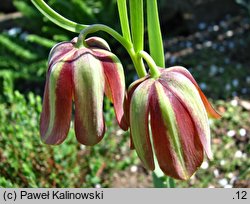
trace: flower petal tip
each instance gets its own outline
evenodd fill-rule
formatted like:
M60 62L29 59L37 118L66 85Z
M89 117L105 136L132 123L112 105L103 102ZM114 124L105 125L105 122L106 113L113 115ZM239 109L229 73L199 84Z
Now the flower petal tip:
M105 49L103 50L111 51L111 50L107 42L103 39L99 37L91 37L87 39L86 38L86 42L89 47L94 48Z
M209 118L218 119L222 118L222 114L221 114L214 110L213 112L208 112L208 116Z

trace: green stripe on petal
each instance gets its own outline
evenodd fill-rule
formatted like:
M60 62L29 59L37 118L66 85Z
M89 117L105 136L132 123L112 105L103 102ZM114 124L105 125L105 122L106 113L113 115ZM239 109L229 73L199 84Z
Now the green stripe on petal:
M149 105L150 93L151 87L154 81L153 79L147 79L149 80L143 82L138 86L134 92L131 100L130 109L130 121L131 133L133 141L133 143L137 153L143 164L147 169L154 170L155 166L154 165L153 153L149 134L149 126L148 122L149 116Z
M182 104L177 97L175 97L173 93L166 89L171 103L174 111L175 112L175 116L178 127L178 132L180 140L186 168L188 175L190 178L193 174L201 164L203 162L204 150L203 145L201 144L199 136L197 132L193 121L190 114L189 115L188 111Z
M43 106L43 110L41 115L40 130L43 141L48 144L58 144L62 142L66 138L69 128L71 116L72 93L71 76L72 78L71 71L71 64L65 61L69 60L72 56L72 51L65 56L63 61L55 63L51 68L48 74L45 89L44 99Z
M166 76L160 78L159 80L164 86L169 88L182 103L187 109L192 117L202 144L208 157L212 159L210 132L209 123L207 113L205 108L198 91L195 86L188 78L181 74L176 72L169 72L168 75L164 75Z
M73 81L74 87L75 111L75 129L77 140L81 143L85 145L93 145L99 142L102 138L104 134L105 130L105 126L103 118L103 110L104 84L104 75L102 65L100 61L94 56L90 53L82 53L84 54L79 53L78 59L74 63Z
M64 64L65 63L58 63L53 67L52 68L49 79L49 86L48 84L49 90L49 98L50 116L49 125L46 133L44 137L45 142L46 141L48 137L51 133L54 125L55 120L56 100L56 84L59 77L60 72Z
M153 99L157 98L157 102L153 105L158 105L160 109L159 116L159 120L162 120L164 127L158 127L163 129L162 132L164 134L170 145L170 151L173 158L176 157L175 166L176 170L181 177L185 179L189 177L185 166L184 156L183 155L181 143L179 134L177 121L176 119L174 110L169 98L173 96L168 96L164 90L163 86L157 81L155 83L155 95L151 98ZM164 157L164 155L160 155L156 153L159 163L160 167L163 166L163 165L160 158ZM158 136L153 133L153 139L155 140ZM155 148L157 149L158 144L155 144ZM152 120L156 120L156 118L152 118ZM164 133L165 130L165 135Z
M136 88L144 81L149 78L149 76L145 76L145 77L140 78L135 81L130 85L128 89L127 94L124 105L125 118L126 118L128 125L130 125L129 118L130 118L129 114L130 110L129 112L130 107L128 106L130 106L130 102L133 94Z
M209 117L217 119L222 117L221 116L219 113L216 112L216 111L209 102L208 100L202 91L193 77L189 71L183 67L179 66L176 66L168 68L166 72L165 72L167 75L167 72L176 72L184 75L185 76L194 84L198 91L205 107Z

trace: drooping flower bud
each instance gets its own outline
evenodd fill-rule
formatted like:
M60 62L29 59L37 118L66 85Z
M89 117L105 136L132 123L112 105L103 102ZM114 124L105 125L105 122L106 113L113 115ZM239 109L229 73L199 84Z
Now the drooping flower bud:
M56 45L52 49L49 56L49 64L46 82L43 102L43 106L40 123L40 132L43 141L48 144L59 144L63 142L67 136L70 126L72 107L72 100L74 101L75 109L75 132L78 141L85 145L93 145L99 142L102 138L105 132L105 124L103 114L103 101L104 93L113 102L117 120L120 127L126 131L127 127L123 117L123 105L125 93L125 82L123 68L121 63L117 57L111 52L107 42L97 37L93 37L86 40L87 47L76 47L76 37L70 42L63 42Z
M128 93L128 114L127 118L129 121L132 141L138 155L145 167L151 170L155 169L153 153L154 151L161 170L167 175L179 179L185 180L191 177L203 161L204 150L209 158L212 158L210 142L210 131L208 119L208 115L218 119L220 116L212 107L205 96L202 92L192 76L185 68L176 66L168 69L159 69L161 74L157 79L151 78L147 76L134 82L129 88ZM149 120L151 125L152 138L150 137Z

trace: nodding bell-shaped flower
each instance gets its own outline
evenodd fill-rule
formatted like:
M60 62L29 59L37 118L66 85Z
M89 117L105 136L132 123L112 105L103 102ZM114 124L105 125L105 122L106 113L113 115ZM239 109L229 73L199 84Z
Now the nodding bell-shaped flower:
M122 129L126 130L127 128L123 118L123 105L125 93L125 82L123 68L118 58L111 52L107 42L100 38L96 37L92 37L86 40L87 47L84 46L78 47L76 43L77 37L70 42L63 42L58 44L53 47L49 55L48 69L45 88L42 112L40 123L40 133L43 141L48 144L59 144L63 142L67 136L70 126L72 110L72 101L74 101L75 111L74 117L75 117L74 125L76 137L79 142L85 145L93 145L97 143L103 138L105 131L105 124L103 114L103 103L104 93L113 102L116 116L118 123Z
M159 77L155 79L147 76L136 81L129 87L128 94L127 110L128 110L127 120L129 120L132 143L137 153L143 164L147 169L154 170L155 166L153 153L154 151L160 168L166 175L183 180L189 179L202 163L205 151L208 158L212 158L212 154L210 144L210 130L209 126L208 115L214 118L219 118L220 116L212 107L192 76L185 68L177 66L166 69L159 69L160 73ZM151 125L152 139L150 135L149 120Z

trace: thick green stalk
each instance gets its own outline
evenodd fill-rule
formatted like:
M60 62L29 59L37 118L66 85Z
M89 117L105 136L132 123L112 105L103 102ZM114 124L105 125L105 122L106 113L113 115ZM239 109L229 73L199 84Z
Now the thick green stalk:
M117 0L118 10L119 12L120 22L122 30L122 31L124 38L130 42L131 42L130 28L129 25L127 10L127 4L126 0Z
M79 33L82 29L86 28L89 25L80 24L72 21L68 19L67 19L59 14L51 8L42 0L31 0L32 2L41 13L54 23L63 28L70 31Z
M134 48L130 49L132 50L128 50L128 52L132 60L135 67L137 73L139 77L140 78L141 78L147 75L147 73L142 59L138 54L137 52L136 54Z
M154 78L158 78L160 76L160 72L155 62L152 58L148 53L144 51L140 51L139 53L139 57L140 55L147 63L149 67L150 71L150 75Z
M129 42L122 36L116 31L108 26L101 24L95 24L91 25L82 30L79 35L78 43L80 42L85 43L86 36L89 34L94 33L99 31L103 31L109 34L113 37L121 44L127 49L130 49L132 46L133 45Z
M144 24L143 5L143 0L131 0L129 1L130 7L130 20L131 24L132 40L134 47L136 53L137 53L142 50L143 50L144 46Z
M158 66L163 67L164 69L165 65L164 51L163 47L162 38L159 20L157 4L157 0L147 0L147 18L148 32L149 42L150 54Z

